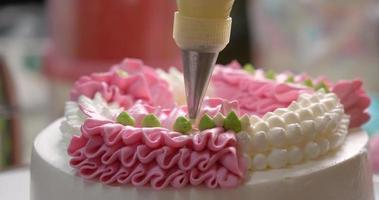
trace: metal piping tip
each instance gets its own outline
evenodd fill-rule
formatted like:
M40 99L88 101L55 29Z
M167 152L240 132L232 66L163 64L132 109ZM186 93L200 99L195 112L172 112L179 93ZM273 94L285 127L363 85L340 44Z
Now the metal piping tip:
M202 103L205 93L207 89L212 72L218 56L218 53L213 53L199 52L191 50L182 50L182 56L184 67L184 76L186 96L189 116L192 119L196 119L198 113Z

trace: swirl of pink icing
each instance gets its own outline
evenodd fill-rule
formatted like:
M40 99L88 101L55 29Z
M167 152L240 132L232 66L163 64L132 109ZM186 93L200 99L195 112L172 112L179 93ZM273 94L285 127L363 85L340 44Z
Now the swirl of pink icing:
M137 100L141 100L156 106L161 106L165 108L169 108L174 106L174 101L173 96L166 81L159 77L157 73L150 67L143 65L142 61L134 59L126 59L118 65L112 67L110 71L103 73L96 73L86 76L81 77L75 84L70 94L71 100L75 101L82 95L92 98L94 97L95 93L100 92L103 97L109 102L116 102L121 106L128 108ZM120 70L128 74L124 76L119 74Z
M363 88L361 80L345 80L337 82L332 88L332 92L336 94L340 99L342 104L344 105L345 111L350 117L350 128L359 127L370 119L367 109L370 104L370 99Z
M121 125L108 120L102 120L90 118L85 121L81 129L82 135L73 137L68 148L68 154L72 157L69 164L78 170L79 175L88 179L97 179L106 184L125 184L129 183L136 186L150 186L157 190L170 186L178 188L188 185L204 185L210 188L220 187L224 188L235 187L241 183L247 169L245 160L237 152L237 141L235 133L223 130L223 128L216 128L210 129L190 135L185 135L162 128L139 128Z
M261 116L268 112L274 111L275 109L280 108L288 107L292 101L295 101L301 93L308 92L312 92L308 89L299 85L283 83L266 79L262 74L261 71L257 71L255 76L253 76L242 70L237 62L233 62L231 67L216 66L212 79L212 84L215 96L230 100L238 100L242 114L253 114Z

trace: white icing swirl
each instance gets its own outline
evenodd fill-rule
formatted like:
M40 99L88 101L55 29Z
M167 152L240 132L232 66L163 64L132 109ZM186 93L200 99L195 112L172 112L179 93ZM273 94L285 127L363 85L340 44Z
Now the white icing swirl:
M169 83L169 86L174 96L175 100L175 102L179 105L185 105L186 103L186 99L184 81L183 74L175 68L173 67L171 67L168 71L168 72L163 71L165 70L157 69L157 71L158 75Z
M85 120L88 118L82 110L81 110L79 105L85 107L90 108L97 113L102 116L108 119L112 119L118 114L122 111L122 108L116 103L109 104L105 101L100 93L96 93L93 99L91 99L83 95L79 97L78 102L71 101L67 101L65 107L64 120L61 124L60 129L63 135L63 141L67 146L73 135L80 135L80 129Z
M250 169L255 170L264 170L268 168L281 168L310 160L315 159L342 145L348 132L349 118L346 114L345 116L343 107L336 95L332 93L317 92L313 94L301 94L296 102L291 103L288 108L281 108L277 109L273 112L266 113L262 118L255 116L250 116L250 129L244 129L244 135L238 138L239 142L243 144L243 151L251 156ZM246 134L251 136L247 138Z

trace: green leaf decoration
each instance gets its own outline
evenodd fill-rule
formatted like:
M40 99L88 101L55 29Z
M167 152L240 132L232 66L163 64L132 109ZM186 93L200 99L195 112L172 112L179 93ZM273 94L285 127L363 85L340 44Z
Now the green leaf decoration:
M224 121L224 128L228 130L232 130L236 133L240 132L242 129L241 121L240 121L238 117L234 111L230 112L229 113L226 117Z
M304 85L308 87L312 87L313 88L314 86L313 81L311 79L307 79L304 81Z
M181 116L177 118L173 126L173 130L181 133L185 133L184 134L192 130L192 125L190 121L191 120L189 120L185 117L183 116Z
M161 127L161 125L159 119L153 114L150 114L146 115L143 119L141 125L142 123L142 127Z
M135 126L135 119L126 112L121 112L118 116L116 120L119 123L126 126Z
M127 77L128 76L128 72L120 69L119 68L116 72L118 76L123 77Z
M205 114L200 120L199 125L199 129L202 130L210 129L216 127L216 125L213 119L207 114Z
M325 93L329 93L330 91L329 87L328 87L324 81L322 81L316 85L315 88L316 91L320 90L324 90Z
M243 69L247 72L251 73L252 75L255 71L255 67L251 64L245 64L243 67Z
M288 77L285 82L290 83L295 83L295 79L293 75L292 75L288 76Z
M275 80L276 78L276 73L272 70L270 70L266 72L265 77L268 79Z

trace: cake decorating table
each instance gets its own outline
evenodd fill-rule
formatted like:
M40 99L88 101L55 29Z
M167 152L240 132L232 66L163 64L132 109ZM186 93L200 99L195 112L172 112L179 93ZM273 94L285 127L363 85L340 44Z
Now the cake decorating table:
M3 200L29 200L29 179L30 177L28 168L22 168L20 169L12 170L0 173L0 199ZM376 199L378 199L379 200L379 175L375 175L374 178L374 187Z

